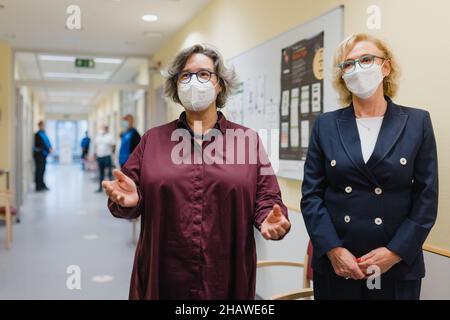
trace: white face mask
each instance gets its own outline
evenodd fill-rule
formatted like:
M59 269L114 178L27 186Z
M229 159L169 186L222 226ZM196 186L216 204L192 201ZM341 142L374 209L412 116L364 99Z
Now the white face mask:
M192 111L202 111L208 108L216 99L216 92L215 87L211 81L204 83L198 81L197 77L193 76L190 82L186 84L180 83L178 86L178 96L181 102L185 109Z
M374 63L370 68L364 69L357 64L355 70L349 74L344 74L342 77L346 84L348 90L358 97L362 99L367 99L374 95L380 84L383 81L384 77L382 73L381 66L378 64Z

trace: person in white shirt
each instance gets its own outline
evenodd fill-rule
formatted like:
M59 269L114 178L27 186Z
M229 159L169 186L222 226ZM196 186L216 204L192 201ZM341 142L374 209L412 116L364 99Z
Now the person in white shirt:
M99 187L96 192L102 192L102 188L101 184L105 177L105 170L108 169L108 176L111 181L112 179L112 156L115 151L115 144L114 140L112 136L109 132L109 127L104 125L102 132L96 137L95 142L95 154L97 159L99 171Z

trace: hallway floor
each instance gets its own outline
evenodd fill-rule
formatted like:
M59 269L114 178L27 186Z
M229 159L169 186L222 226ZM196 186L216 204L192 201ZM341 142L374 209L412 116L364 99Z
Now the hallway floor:
M107 196L103 193L94 193L98 185L92 172L82 172L79 165L48 165L46 175L46 183L51 190L43 193L30 192L26 197L20 216L21 222L14 225L14 237L11 249L6 251L4 244L5 226L0 227L0 299L127 299L135 246L132 242L132 222L114 218L109 212L106 206ZM67 289L66 282L70 275L66 270L72 265L79 266L81 271L81 289Z

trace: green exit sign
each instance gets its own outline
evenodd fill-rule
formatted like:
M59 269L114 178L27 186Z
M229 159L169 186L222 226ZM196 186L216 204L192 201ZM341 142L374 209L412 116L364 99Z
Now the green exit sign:
M95 61L92 59L81 59L77 58L75 61L75 67L80 68L94 68L95 66Z

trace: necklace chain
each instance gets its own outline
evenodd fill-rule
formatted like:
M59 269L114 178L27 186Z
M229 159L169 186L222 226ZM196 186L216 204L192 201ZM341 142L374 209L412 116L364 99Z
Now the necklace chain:
M360 125L369 131L371 131L372 128L373 130L373 126L368 126L364 124L363 125L363 121L357 121L357 124ZM359 118L358 120L360 120Z

